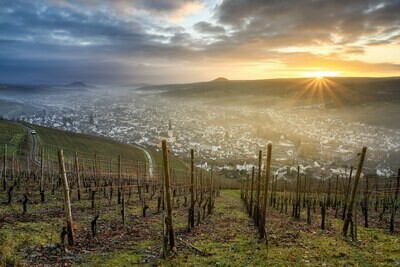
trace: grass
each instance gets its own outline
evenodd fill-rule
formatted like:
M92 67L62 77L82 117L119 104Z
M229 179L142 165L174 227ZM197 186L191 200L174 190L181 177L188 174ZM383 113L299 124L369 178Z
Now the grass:
M79 266L126 266L141 265L141 254L144 254L146 250L155 245L155 241L151 240L146 240L141 242L133 244L131 249L119 250L114 251L110 252L102 252L90 254L84 257L84 263Z
M177 157L170 154L169 155L169 164L173 169L182 170L189 170L189 163L185 162L185 161L178 158ZM158 168L162 168L163 160L162 151L156 151L155 149L151 148L146 148L146 149L149 153L153 159L155 167L155 168L160 167Z
M79 260L74 266L127 266L138 265L181 266L339 266L347 265L364 266L394 266L400 264L400 241L398 236L392 235L381 229L358 227L358 242L352 242L342 237L341 233L342 221L329 217L327 230L319 230L318 225L319 221L318 214L313 214L313 225L307 225L304 217L301 221L292 220L289 214L281 213L273 209L267 209L267 226L269 234L269 245L268 252L264 241L258 239L258 234L251 220L245 212L237 190L224 190L216 200L214 213L189 233L185 231L187 222L187 208L174 209L174 219L178 248L178 254L171 258L163 260L158 257L161 244L159 236L161 230L160 215L150 214L145 218L140 217L140 207L137 201L127 206L127 226L120 225L119 209L115 204L110 206L105 203L98 223L99 231L98 239L87 239L86 235L90 230L91 214L88 201L74 202L73 207L74 220L78 245L81 249L71 251L71 255L76 255ZM26 265L24 256L28 247L36 247L36 251L49 244L59 243L59 233L63 223L62 214L62 203L58 202L60 216L53 212L51 216L45 216L41 213L36 214L34 207L27 209L33 213L27 217L16 215L14 223L0 224L0 251L1 265ZM20 213L20 204L0 205L1 213L7 215ZM180 241L181 239L202 251L202 255ZM50 210L55 207L53 202L47 202L44 207ZM156 206L156 199L149 202L152 212ZM85 251L88 245L89 252L80 252L83 247ZM96 243L95 249L90 249Z
M109 253L98 253L92 254L89 256L85 258L85 263L84 263L78 266L102 266L106 267L111 266L130 266L137 265L138 263L139 257L133 252L128 250L125 250L121 251L116 251Z
M214 214L207 225L202 225L200 232L189 237L188 241L208 255L204 257L194 254L180 253L174 258L157 262L162 266L175 266L179 265L192 266L314 266L341 266L345 265L368 266L375 266L379 265L386 266L400 265L400 241L398 236L389 235L382 229L359 227L359 238L358 242L351 242L341 236L342 220L331 219L329 229L325 231L318 229L318 222L309 227L305 221L293 221L288 214L280 214L277 210L269 209L267 215L267 223L269 231L269 243L268 254L265 242L259 240L258 235L251 220L244 211L238 191L223 191L222 196L217 202Z
M115 141L111 139L107 138L81 134L33 125L28 125L36 130L38 146L36 150L36 157L39 158L42 147L45 151L45 157L53 161L57 161L57 153L59 148L63 149L66 158L71 158L78 152L79 158L88 160L86 162L93 162L96 153L99 164L104 164L104 168L107 168L111 160L115 166L120 154L123 162L131 167L136 166L135 161L145 162L147 159L143 151L137 147ZM4 151L4 144L8 143L8 156L11 157L14 152L17 156L26 157L31 149L31 135L17 122L4 120L0 120L0 151ZM162 163L162 153L152 148L146 148L153 160L154 164L154 172L161 171ZM184 161L170 154L169 158L171 168L178 170L188 170L188 164Z
M52 236L52 232L56 232L55 225L48 222L39 221L37 222L16 222L13 224L5 224L1 226L0 237L0 266L14 266L24 265L21 254L17 253L28 246L35 246L33 245L41 246L56 240L56 236Z
M45 155L49 154L50 159L57 160L57 154L58 148L63 148L65 157L73 157L73 156L77 150L81 158L84 158L90 161L94 159L94 155L96 154L99 161L104 163L108 169L108 162L111 160L116 163L120 154L123 162L131 167L135 165L134 161L138 160L142 162L147 161L147 159L144 153L141 149L131 145L118 142L107 138L75 133L32 125L29 126L33 127L37 132L39 147L37 151L39 158L39 152L41 147L44 147L45 151ZM162 166L162 153L152 148L146 148L153 160L154 164L154 170L156 173L158 167ZM188 165L180 159L174 156L169 155L170 165L173 169L186 170L188 169Z
M19 124L15 122L4 120L0 120L0 152L2 156L4 152L4 145L7 144L7 156L11 158L14 153L18 157L26 156L29 151L30 147L30 141L31 143L30 137L26 130Z
M146 159L143 151L135 147L107 138L81 134L43 127L34 125L30 125L37 131L39 147L38 152L43 146L45 150L45 155L48 154L50 158L55 159L57 158L57 152L58 148L63 148L65 156L73 156L77 150L82 158L93 159L95 154L100 157L112 159L117 162L119 154L123 161L136 160L145 161Z

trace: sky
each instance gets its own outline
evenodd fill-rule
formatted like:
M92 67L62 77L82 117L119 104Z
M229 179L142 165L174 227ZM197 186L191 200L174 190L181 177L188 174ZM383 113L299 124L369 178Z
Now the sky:
M176 83L203 81L223 77L234 80L243 79L263 79L288 77L339 76L400 76L400 0L391 1L343 0L298 0L294 1L244 0L93 0L0 0L0 82L25 83L61 83L79 81L95 84Z

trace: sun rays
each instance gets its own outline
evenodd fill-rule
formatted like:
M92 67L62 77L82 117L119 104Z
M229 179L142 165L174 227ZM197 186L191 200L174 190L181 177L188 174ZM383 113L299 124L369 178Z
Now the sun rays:
M334 77L338 75L338 73L333 71L316 71L314 72L308 72L304 74L305 77L318 79L322 79L326 77Z
M308 78L302 81L294 87L299 89L292 97L289 101L294 105L298 105L299 103L308 105L319 104L331 105L337 107L343 106L344 102L347 102L352 99L360 98L359 94L355 93L354 91L347 87L339 83L332 78L326 78L328 72L313 72L312 78Z

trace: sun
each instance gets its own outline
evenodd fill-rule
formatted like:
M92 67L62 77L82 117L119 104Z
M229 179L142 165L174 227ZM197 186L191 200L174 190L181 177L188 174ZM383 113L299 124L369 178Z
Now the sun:
M324 78L325 77L332 77L337 76L337 72L331 71L317 71L315 72L308 72L303 75L310 78L320 79L318 80L320 80Z

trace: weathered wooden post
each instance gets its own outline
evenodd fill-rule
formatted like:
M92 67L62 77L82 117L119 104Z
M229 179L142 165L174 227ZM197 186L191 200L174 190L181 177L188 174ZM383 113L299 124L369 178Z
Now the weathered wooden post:
M208 214L211 214L214 204L214 186L213 169L213 165L211 165L210 174L210 189L208 207Z
M165 193L167 204L167 216L166 221L168 232L170 246L170 250L176 252L175 239L175 235L173 226L172 207L171 199L170 184L170 173L168 157L168 150L166 140L162 140L163 160L164 173L165 183Z
M75 158L74 156L75 166L75 174L77 182L77 188L78 200L81 200L81 189L80 172L78 156L78 152L75 152Z
M257 180L256 202L254 209L254 221L256 226L260 225L259 224L260 212L260 191L261 181L262 163L262 152L263 151L259 150L259 156Z
M68 237L68 241L69 245L73 246L74 244L74 239L73 224L71 206L70 198L69 193L69 187L66 173L65 168L63 151L61 148L58 152L59 164L60 173L63 187L64 202L65 208L65 212L67 227Z
M271 158L272 144L269 143L267 149L266 171L265 175L264 186L264 192L263 203L261 219L259 229L259 238L261 239L265 237L266 237L265 222L267 204L268 196L267 198L268 192L269 178L270 172Z
M361 210L364 217L364 224L365 228L368 228L369 224L368 218L369 214L369 198L370 194L369 189L369 175L366 175L365 178L365 189L363 201L360 206L361 206Z
M338 187L339 175L336 175L335 191L334 202L335 214L335 218L337 218L338 214Z
M122 180L121 191L121 201L122 207L121 211L122 219L122 224L126 225L125 224L126 217L125 202L125 179Z
M197 220L196 224L199 225L201 220L201 209L203 201L203 175L202 162L201 164L200 175L199 179L200 187L199 193L200 191L200 198L198 202L197 219Z
M5 144L4 147L3 169L3 190L6 191L7 187L7 179L6 181L7 177L7 144Z
M347 236L348 230L350 223L353 223L352 217L353 215L353 211L355 199L357 191L358 184L360 179L363 165L367 148L368 147L363 147L361 152L360 159L355 177L354 185L353 186L351 198L346 217L344 223L343 230L342 232L344 236Z
M295 207L295 211L294 215L295 219L300 219L300 166L297 167L297 172L296 189L296 194Z
M44 190L45 184L44 167L44 148L42 148L41 155L41 173L40 188L41 202L44 203L45 201L45 188Z
M191 199L189 211L189 229L193 228L194 226L194 216L195 198L194 177L194 151L195 150L191 149L191 171L190 184L191 182L190 189Z
M392 211L390 221L390 232L393 233L394 233L394 229L396 213L399 206L398 200L400 188L400 169L398 169L397 180L396 186L395 193L392 203Z
M342 220L345 220L346 213L347 209L348 199L350 191L351 185L351 181L353 169L353 168L351 165L350 171L347 187L346 186L345 198L343 207Z
M139 172L140 170L140 165L138 159L136 162L136 166L137 170L136 172L137 184L138 195L140 202L142 199L142 191L141 187L140 178L141 176Z
M121 204L121 189L120 191L121 183L121 155L119 155L118 158L118 185L117 192L118 204Z
M246 208L248 208L248 197L249 181L250 179L249 174L247 174L245 184L246 182L245 186L245 190L244 201Z
M251 217L253 213L253 198L254 184L255 168L253 165L252 170L251 184L250 195L250 200L248 210L250 218Z

